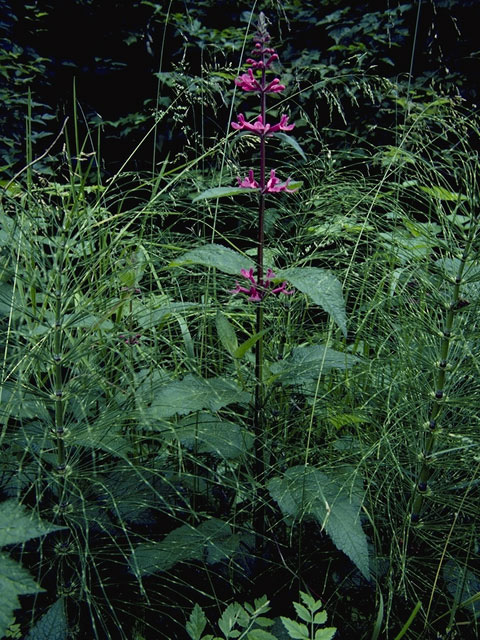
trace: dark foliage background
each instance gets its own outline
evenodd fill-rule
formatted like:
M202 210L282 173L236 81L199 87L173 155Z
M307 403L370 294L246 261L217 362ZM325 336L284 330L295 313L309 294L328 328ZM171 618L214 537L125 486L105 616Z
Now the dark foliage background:
M25 124L31 92L33 157L37 157L49 147L66 116L73 116L74 90L86 129L102 125L102 168L108 175L117 170L150 128L154 114L172 104L176 97L180 109L161 120L149 142L136 152L131 169L151 169L153 146L156 162L169 153L186 154L198 150L186 129L197 128L201 118L206 136L216 138L228 129L226 102L232 86L230 78L236 71L252 4L248 2L173 0L169 2L101 0L64 0L22 3L14 0L1 0L0 47L2 75L0 123L0 164L4 177L11 176L25 164ZM282 49L282 61L290 76L290 87L300 111L326 128L324 144L351 148L373 128L378 130L378 143L388 142L388 131L396 107L387 88L394 86L399 99L424 100L433 95L457 96L473 105L478 101L478 49L475 35L480 11L477 0L427 0L420 3L388 0L349 3L339 0L273 2L259 2L254 11L264 10L273 24L271 30ZM34 170L44 174L55 173L62 145L60 141Z

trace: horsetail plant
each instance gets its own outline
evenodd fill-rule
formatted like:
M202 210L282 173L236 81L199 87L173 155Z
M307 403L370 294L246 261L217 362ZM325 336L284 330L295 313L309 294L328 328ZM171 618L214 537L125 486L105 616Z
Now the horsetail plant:
M415 524L419 522L425 498L429 491L428 483L432 474L431 457L434 452L438 436L442 429L441 425L446 397L447 373L451 365L448 358L451 345L454 335L454 319L457 312L468 306L469 302L461 297L461 286L468 260L470 255L475 232L475 225L470 226L465 246L461 256L456 265L456 274L447 275L449 281L453 286L450 300L446 307L446 312L444 318L444 325L440 333L441 340L439 358L436 363L437 370L430 413L427 424L428 435L421 457L421 463L414 491L411 512L411 521Z

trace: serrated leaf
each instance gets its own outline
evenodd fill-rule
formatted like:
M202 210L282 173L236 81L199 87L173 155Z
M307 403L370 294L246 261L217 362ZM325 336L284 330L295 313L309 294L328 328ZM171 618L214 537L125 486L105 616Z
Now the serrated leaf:
M214 378L204 379L190 374L181 380L170 383L160 387L155 395L149 408L144 411L146 415L154 419L158 419L170 417L176 414L183 415L204 409L208 409L215 412L231 403L245 403L249 401L250 395L239 388L234 381L221 378Z
M302 604L295 602L294 601L293 605L297 615L300 619L306 622L311 622L312 616L312 615Z
M318 629L315 633L314 640L330 640L335 636L337 628L329 627L328 628Z
M132 451L132 445L125 438L122 433L124 427L122 423L125 414L117 416L111 415L107 423L104 418L96 422L90 423L83 421L78 424L75 429L68 430L66 440L69 444L103 450L114 456L123 457Z
M294 348L288 357L270 366L271 373L275 375L282 384L286 385L303 384L308 383L311 379L316 380L320 375L328 372L332 369L347 369L359 362L359 358L353 355L331 349L322 345L308 345Z
M282 624L283 623L290 637L295 640L309 640L309 633L307 627L303 624L297 622L281 615Z
M279 278L285 279L292 284L295 288L309 296L312 300L330 314L345 336L347 335L345 302L344 302L341 283L331 272L323 269L312 267L304 267L302 268L294 268L283 270L277 274Z
M218 621L218 625L223 634L228 638L234 637L232 630L237 623L244 628L248 623L249 617L247 613L239 603L234 602L227 607Z
M166 535L164 539L158 542L141 544L135 547L129 559L129 565L133 573L141 575L149 575L159 572L167 571L179 562L186 562L203 558L204 554L208 554L206 560L211 562L212 554L214 555L213 562L225 557L225 547L232 535L230 525L216 518L212 518L205 521L195 528L185 524Z
M52 532L61 530L66 528L50 524L42 521L33 513L29 513L23 505L19 505L14 498L0 503L0 547L2 546L24 542L32 538L42 536Z
M241 194L250 193L257 190L241 187L230 187L220 187L210 188L193 197L192 202L196 202L203 199L208 199L224 197L233 196Z
M316 613L314 617L314 623L317 624L324 624L327 620L327 614L325 611L321 611L317 613Z
M198 247L187 252L170 264L170 266L181 266L191 264L199 264L209 267L214 267L225 273L233 275L240 275L241 269L246 269L255 268L254 263L247 257L227 247L216 244L210 244Z
M275 636L268 632L262 629L255 629L251 631L250 631L247 636L248 640L277 640Z
M229 354L233 356L238 347L238 342L234 328L225 315L219 309L216 314L216 328L220 341Z
M359 518L362 491L358 488L353 490L338 478L321 472L316 468L299 465L287 470L283 477L275 477L270 480L267 486L271 496L278 504L284 515L298 519L305 516L313 517L325 530L337 547L347 555L369 581L369 562L367 540Z
M273 625L273 620L269 618L261 616L259 616L255 618L255 624L259 625L261 627L269 627ZM267 607L268 611L269 607Z
M321 608L322 604L321 601L315 601L315 599L307 593L300 591L300 597L303 602L308 608L312 613L316 611Z
M269 611L270 609L270 602L265 594L264 595L260 597L255 599L254 602L255 611L258 613L265 613Z
M64 598L59 598L40 619L30 631L24 640L67 640L70 635L65 610Z
M202 634L206 626L207 620L205 615L201 607L196 603L191 613L188 621L186 624L186 630L192 640L201 640Z
M292 147L305 161L307 160L306 156L303 150L295 138L286 134L282 132L275 132L273 135ZM293 186L292 184L288 186Z
M202 412L184 417L171 432L172 439L177 439L185 446L191 449L195 448L197 453L209 453L225 459L235 459L245 454L253 445L253 435L241 426L228 422L208 413Z
M10 557L0 554L0 593L1 597L0 612L0 639L4 636L8 627L15 621L13 611L21 607L18 597L20 595L32 594L46 591L36 583L31 575Z

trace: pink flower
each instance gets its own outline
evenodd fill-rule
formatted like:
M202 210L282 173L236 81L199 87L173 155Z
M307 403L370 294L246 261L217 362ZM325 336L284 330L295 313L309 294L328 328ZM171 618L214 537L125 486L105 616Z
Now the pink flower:
M256 61L249 57L246 61L253 69L269 68L273 62L278 61L279 57L274 51L273 49L265 49L264 52L272 54L265 64L261 61ZM255 50L251 53L254 55L258 55L258 51Z
M267 293L276 294L282 293L286 295L292 295L294 290L286 291L287 282L284 282L279 286L272 289L267 289L273 285L273 279L276 277L273 271L269 268L266 273L265 280L258 284L253 274L253 267L247 271L246 269L241 269L241 275L249 281L251 285L249 288L241 286L237 280L235 289L230 293L234 294L239 293L244 293L248 295L250 301L260 301Z
M295 124L288 124L288 116L284 115L282 115L279 123L276 124L271 127L270 132L271 133L275 132L276 131L288 131L292 130L295 126Z
M298 188L288 188L292 178L288 178L284 183L280 183L279 179L275 176L275 170L271 170L269 179L264 189L264 193L275 193L285 191L289 193L292 193L298 190ZM237 177L238 185L240 187L258 189L260 184L254 179L254 171L251 169L248 174L243 180L239 177Z
M258 182L254 179L254 175L253 170L250 170L248 176L243 179L243 180L239 177L237 177L238 185L240 187L257 189L260 187L259 186Z
M279 79L275 78L267 85L263 87L254 76L252 68L248 68L247 72L241 75L235 79L235 84L245 91L257 91L267 93L282 92L285 88L285 86L281 84Z
M245 91L260 91L262 90L261 86L258 81L254 78L252 69L250 67L247 72L236 78L235 84Z
M267 123L263 123L263 119L260 114L253 123L246 121L243 114L239 113L237 117L238 122L232 122L231 125L235 130L245 130L250 131L259 135L271 135L278 131L291 131L296 126L293 124L288 125L288 116L282 114L280 121L273 125Z
M280 92L284 90L285 86L281 84L280 85L280 80L277 78L275 78L262 90L266 93Z
M289 177L284 183L279 183L279 179L275 176L275 170L271 170L270 174L270 178L266 185L265 191L270 193L277 192L285 191L290 192L294 192L299 189L293 188L287 188L291 180Z

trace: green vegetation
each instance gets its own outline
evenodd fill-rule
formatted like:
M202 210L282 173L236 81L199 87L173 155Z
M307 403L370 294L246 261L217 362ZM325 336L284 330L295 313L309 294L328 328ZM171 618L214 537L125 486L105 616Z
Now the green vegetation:
M480 297L478 148L480 125L476 108L452 90L463 79L458 69L445 75L389 76L398 47L412 46L416 8L406 4L371 13L333 1L252 5L225 2L237 21L216 30L210 0L190 6L177 3L132 2L138 29L123 34L129 47L143 41L142 22L146 15L157 53L156 91L140 109L102 121L74 94L70 112L51 118L40 80L52 59L3 44L4 74L7 78L1 124L7 146L2 161L0 216L0 304L1 342L0 436L0 637L25 639L200 640L223 638L325 640L399 638L477 637L480 595L478 486L480 481ZM282 54L284 94L268 98L268 120L275 123L285 111L296 124L295 135L267 141L267 165L300 189L292 193L265 193L263 264L274 272L273 287L287 282L294 295L264 295L261 331L255 302L234 293L241 272L257 265L257 200L255 193L236 184L260 158L254 137L230 130L229 123L241 110L249 121L257 115L233 86L251 42L250 10L270 16L272 41ZM125 138L129 151L111 164L102 154L109 137ZM23 10L35 26L48 20L53 6L46 2L44 15L33 3ZM256 402L258 344L262 344L262 403ZM326 45L307 48L311 33L322 28ZM13 28L17 15L10 5L2 29ZM77 2L76 6L95 13L97 3Z

